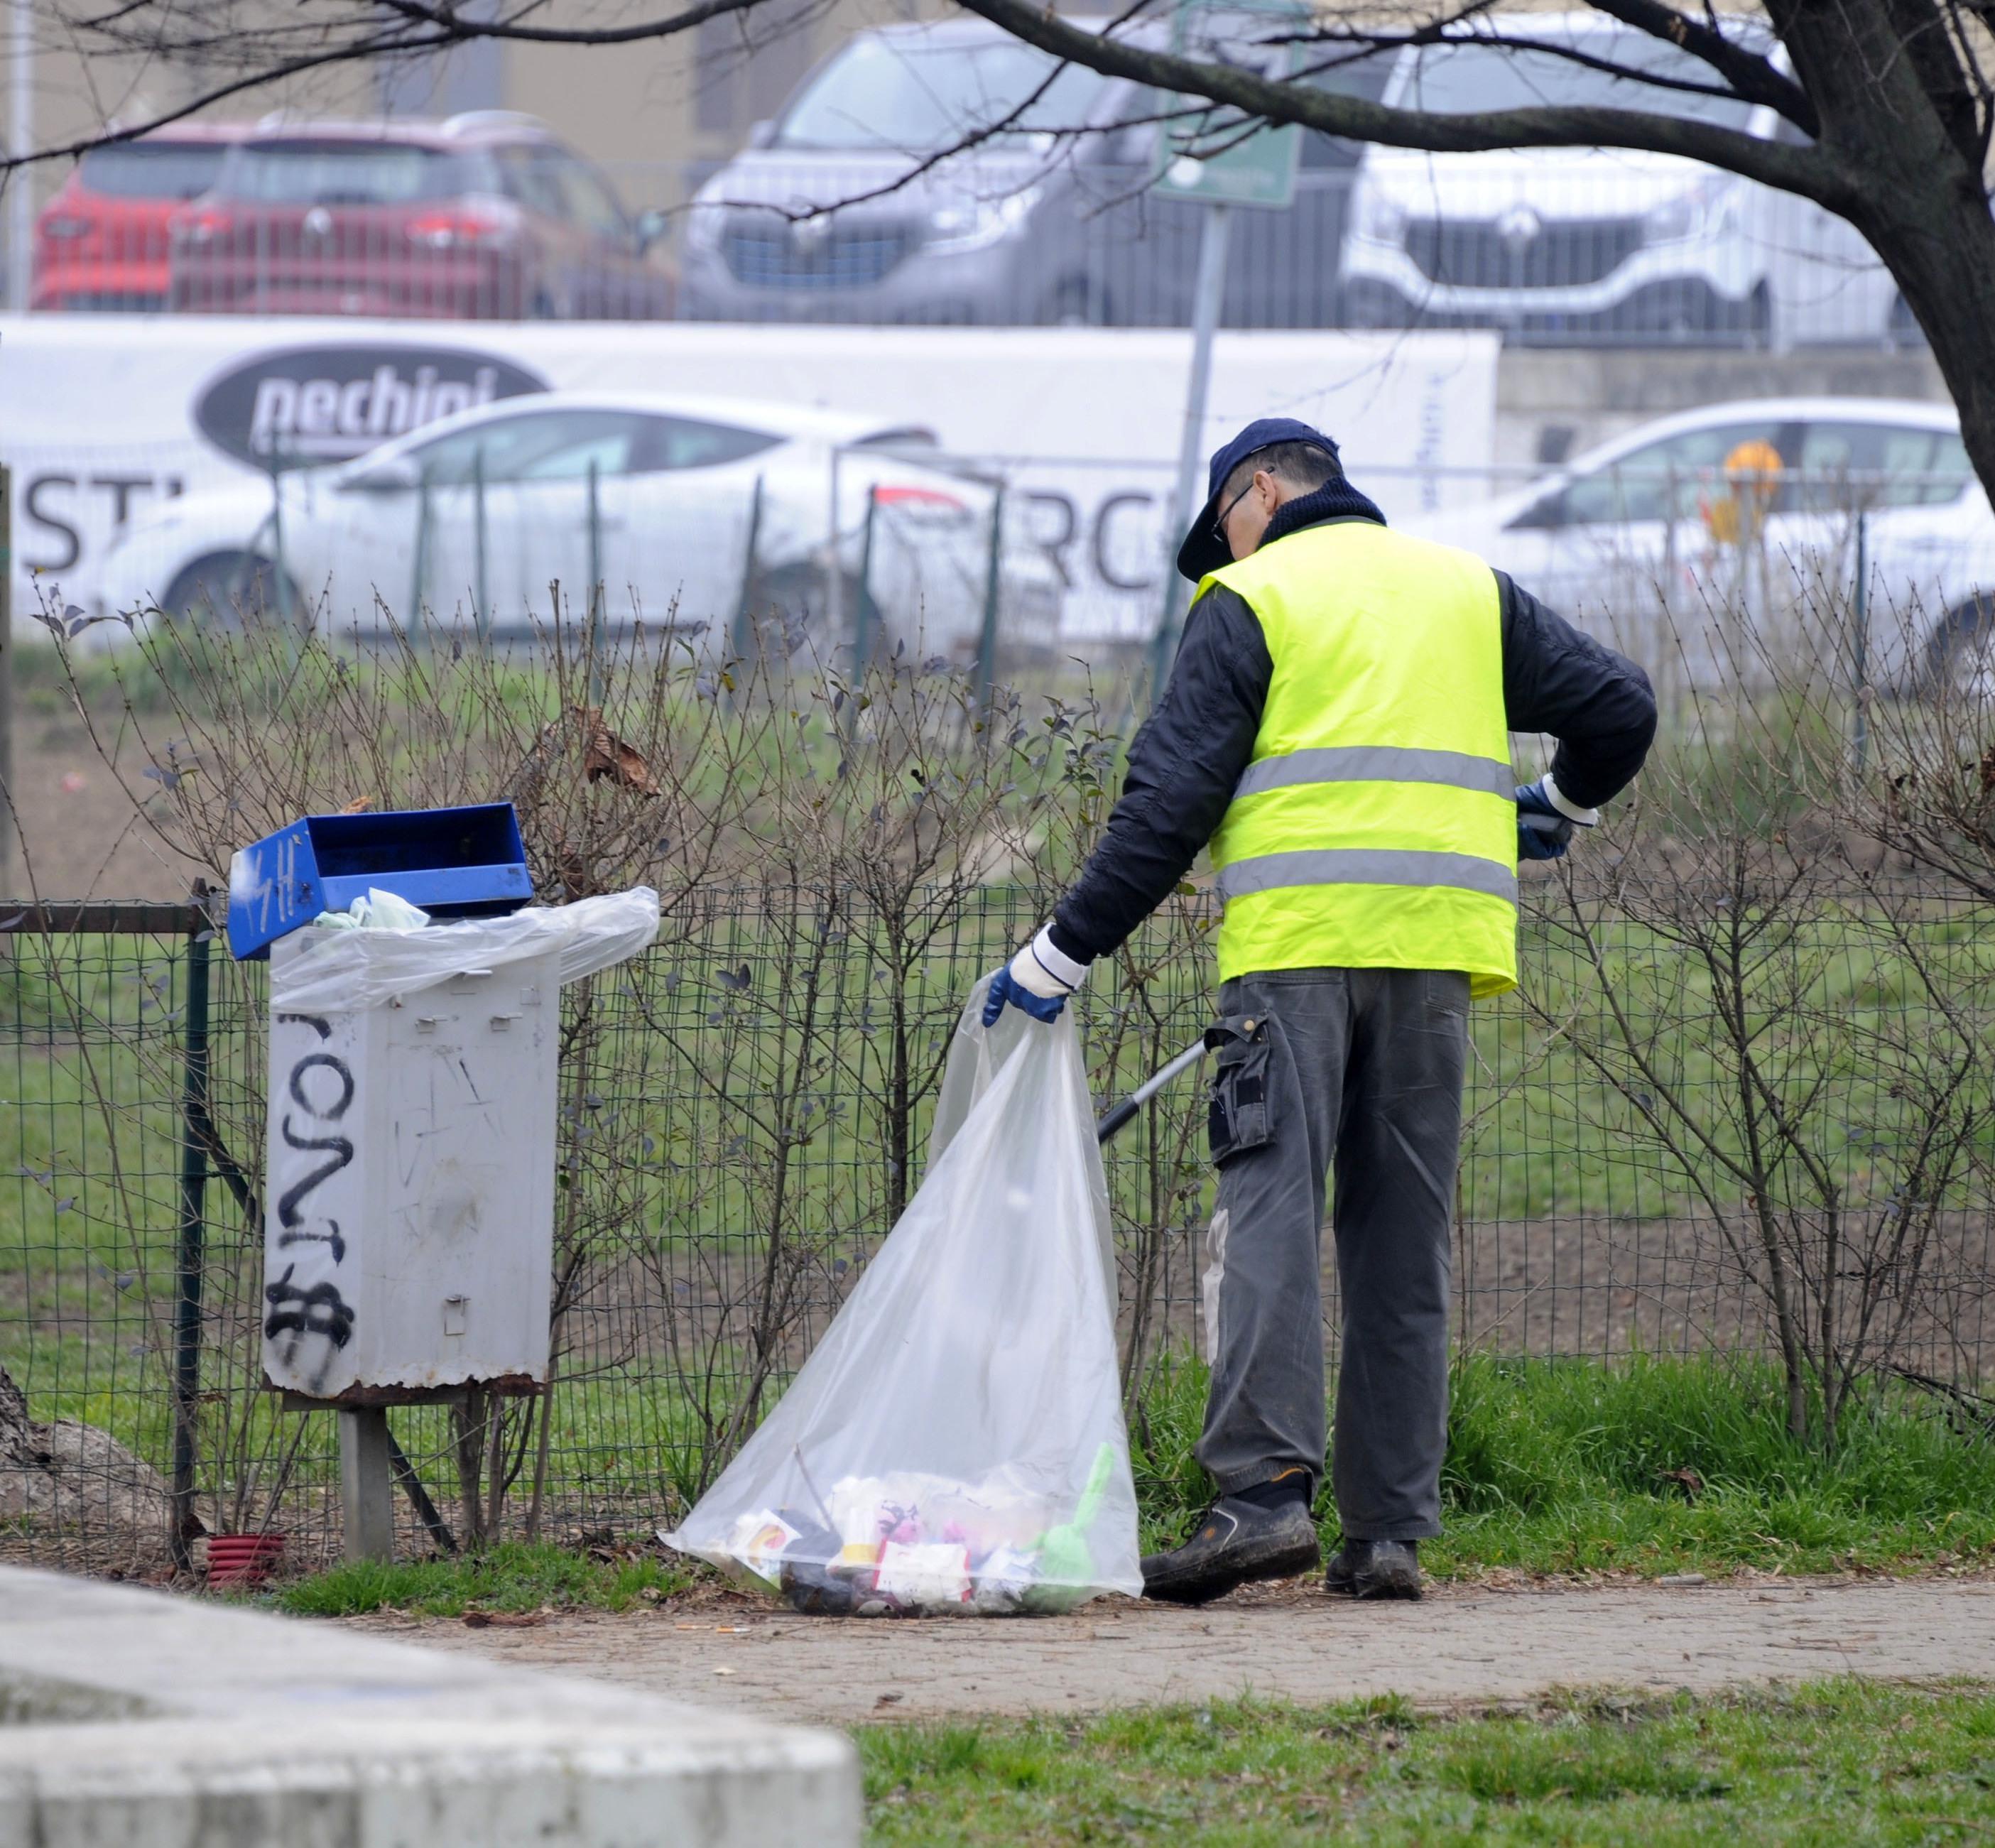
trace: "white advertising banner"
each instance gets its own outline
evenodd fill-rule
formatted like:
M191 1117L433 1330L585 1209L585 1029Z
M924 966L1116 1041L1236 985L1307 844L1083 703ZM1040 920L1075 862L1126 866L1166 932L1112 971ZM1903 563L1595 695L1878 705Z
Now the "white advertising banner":
M0 318L0 459L14 469L16 610L31 611L53 593L87 601L93 565L125 521L168 497L287 465L337 463L450 412L523 393L567 388L722 397L851 411L930 431L949 453L991 462L1025 503L1025 529L1056 563L1069 590L1066 628L1073 638L1140 636L1155 620L1165 558L1169 477L1181 429L1190 334L1157 330L822 328L739 325L451 324L345 320L38 315ZM1493 453L1498 339L1489 332L1363 333L1222 332L1217 338L1205 448L1216 447L1250 419L1280 414L1315 423L1340 442L1350 475L1394 517L1427 512L1480 495Z

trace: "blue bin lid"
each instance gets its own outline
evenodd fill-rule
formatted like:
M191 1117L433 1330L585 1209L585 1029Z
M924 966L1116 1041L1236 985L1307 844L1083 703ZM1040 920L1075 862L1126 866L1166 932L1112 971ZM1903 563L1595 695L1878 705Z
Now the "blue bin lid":
M517 909L533 896L514 806L503 802L461 807L305 816L238 851L232 864L228 923L229 947L239 960L265 957L270 943L328 910L343 909L373 886L393 892L438 917L500 915Z

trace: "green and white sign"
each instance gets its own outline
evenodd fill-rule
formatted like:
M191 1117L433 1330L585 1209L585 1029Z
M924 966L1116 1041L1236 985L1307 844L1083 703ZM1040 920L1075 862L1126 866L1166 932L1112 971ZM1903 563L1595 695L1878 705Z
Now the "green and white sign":
M1270 209L1286 209L1293 200L1303 131L1298 126L1255 126L1254 119L1201 98L1173 95L1159 142L1159 155L1152 190L1160 197ZM1287 5L1257 7L1231 0L1230 5L1180 5L1173 17L1173 50L1277 79L1288 77L1293 67L1293 47L1256 42L1255 28L1307 21L1307 12Z

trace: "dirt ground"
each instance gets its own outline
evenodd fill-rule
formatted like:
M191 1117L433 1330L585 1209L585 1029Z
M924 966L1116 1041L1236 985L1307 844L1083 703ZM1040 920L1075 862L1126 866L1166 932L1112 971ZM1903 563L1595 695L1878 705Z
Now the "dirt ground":
M117 758L116 771L107 766L74 711L60 707L39 690L19 696L13 742L14 784L19 826L27 850L25 868L19 841L9 837L0 857L0 900L183 899L198 870L167 850L135 812L134 800L157 799L160 788L144 775L147 758L135 738L105 736Z
M678 1699L791 1719L846 1725L870 1719L1065 1712L1254 1695L1315 1703L1394 1692L1432 1706L1526 1701L1552 1690L1591 1688L1646 1694L1850 1675L1907 1680L1995 1677L1995 1581L1798 1581L1763 1578L1692 1585L1450 1587L1415 1605L1357 1605L1307 1583L1250 1591L1197 1611L1109 1599L1063 1619L908 1621L806 1619L734 1596L627 1613L553 1613L466 1622L379 1616L351 1620L355 1627L540 1668L620 1682Z

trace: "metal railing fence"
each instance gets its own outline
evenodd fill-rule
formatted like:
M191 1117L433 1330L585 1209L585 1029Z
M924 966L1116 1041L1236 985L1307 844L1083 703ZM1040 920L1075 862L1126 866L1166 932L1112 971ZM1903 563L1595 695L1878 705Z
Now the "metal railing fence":
M1780 1354L1768 1268L1778 1264L1869 1375L1897 1366L1974 1389L1995 1362L1995 1166L1990 1119L1995 998L1985 906L1856 878L1812 887L1804 907L1762 920L1751 981L1736 995L1704 933L1725 907L1678 871L1672 900L1622 880L1594 892L1527 880L1520 991L1475 1011L1456 1234L1456 1328L1463 1345L1537 1357ZM414 1496L401 1515L409 1547L500 1534L641 1533L685 1505L754 1426L853 1286L914 1187L948 1039L972 982L1039 922L1024 891L993 884L922 893L890 922L844 891L758 885L683 894L652 951L565 995L554 1302L555 1380L544 1399L491 1403L468 1433L462 1412L425 1406L392 1415ZM287 1412L261 1383L263 976L220 953L198 906L0 907L0 1365L26 1405L0 1437L0 1532L15 1554L99 1568L163 1569L214 1530L282 1531L304 1564L336 1549L338 1467L331 1420ZM1189 1080L1157 1101L1107 1152L1122 1286L1119 1331L1129 1390L1200 1341L1200 1234L1209 1205L1201 1087ZM1104 1104L1194 1037L1210 1008L1205 897L1173 900L1078 1003L1091 1084ZM1755 1169L1731 1046L1778 1051L1756 1076L1787 1105L1789 1145ZM1334 1348L1339 1310L1326 1238L1324 1305Z
M21 639L46 640L38 621L74 605L88 613L88 645L122 645L122 616L159 609L221 622L278 621L363 645L420 626L522 643L594 621L613 635L671 634L702 656L850 663L894 652L973 668L983 679L1027 673L1142 674L1172 572L1169 465L1161 461L847 449L767 471L737 464L691 483L672 472L523 483L471 478L336 493L322 470L282 470L267 481L212 467L188 491L223 488L232 527L211 513L195 535L143 517L187 477L176 453L136 446L43 455L25 477L14 583ZM1902 691L1944 672L1973 671L1990 639L1980 617L1995 589L1995 527L1954 434L1916 424L1760 422L1689 431L1619 462L1581 469L1351 466L1397 525L1476 551L1543 600L1642 665L1671 713L1708 692L1771 682L1791 661L1842 661L1849 678Z
M1149 193L1146 171L1082 149L1030 170L948 161L893 191L881 165L809 150L771 151L736 163L629 161L609 164L624 215L616 222L547 221L479 196L437 199L391 214L328 201L276 214L211 195L151 215L50 215L37 239L33 304L51 311L345 314L468 320L697 320L898 325L1181 326L1189 322L1201 206ZM1679 174L1633 174L1601 156L1491 186L1313 142L1288 208L1237 215L1221 323L1238 328L1491 327L1515 343L1557 346L1909 346L1922 340L1890 278L1856 231L1809 201L1684 163Z
M887 547L909 553L935 548L937 516L956 517L980 564L991 539L991 491L1005 489L1004 549L1046 562L1082 634L1144 632L1114 601L1121 593L1153 609L1177 534L1167 531L1172 461L1161 454L994 451L869 442L774 465L750 460L671 470L598 465L592 497L589 471L524 481L451 457L451 472L370 481L364 503L332 492L340 463L308 464L280 452L256 472L187 441L101 443L15 440L19 586L60 586L70 601L166 597L184 564L204 554L242 554L274 565L336 626L352 626L377 601L400 617L414 605L504 627L554 580L580 586L596 562L613 620L686 602L687 620L725 623L739 596L758 479L764 483L756 568L766 575L827 551L835 524L843 572L857 576L871 481L902 469L908 482L949 492L946 475L962 482L960 510L890 492L879 509ZM1489 548L1526 544L1547 550L1547 566L1571 576L1555 548L1625 572L1649 562L1693 571L1715 547L1849 540L1856 517L1976 510L1978 485L1956 432L1924 412L1811 415L1749 406L1598 462L1407 462L1347 452L1349 478L1376 500L1391 520L1447 540L1492 500L1535 490L1476 539ZM173 501L230 491L238 524L180 538L153 523ZM789 496L785 539L771 534L778 483ZM1961 520L1963 538L1982 541L1985 518ZM1776 459L1729 462L1742 447ZM1995 575L1995 543L1976 554ZM628 534L631 511L650 531Z

